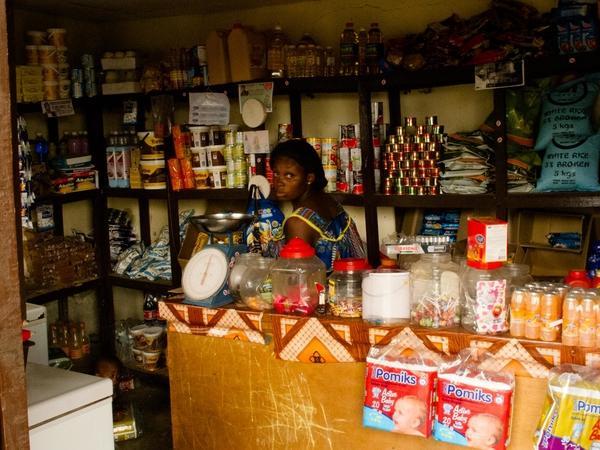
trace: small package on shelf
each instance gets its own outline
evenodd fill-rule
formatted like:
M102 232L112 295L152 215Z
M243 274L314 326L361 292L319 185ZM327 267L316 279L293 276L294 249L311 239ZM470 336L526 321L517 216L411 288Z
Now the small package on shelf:
M401 255L419 255L429 253L449 253L452 248L452 236L426 236L420 235L412 236L408 236L401 233L396 233L385 238L380 249L382 253L389 257Z
M438 373L437 402L433 435L436 440L479 449L494 450L505 450L509 444L515 382L513 373L494 371L493 358L490 354L478 354L478 349L465 349L453 361L441 366Z
M443 359L436 355L434 360L429 357L418 354L409 357L402 354L402 347L392 343L381 347L375 346L370 349L367 359L367 366L365 382L365 400L363 408L363 425L365 426L398 433L426 437L431 436L434 408L434 397L438 366Z

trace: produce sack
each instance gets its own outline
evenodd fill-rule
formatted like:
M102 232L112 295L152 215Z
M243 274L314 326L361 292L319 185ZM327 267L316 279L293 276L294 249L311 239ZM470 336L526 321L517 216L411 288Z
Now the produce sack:
M600 135L596 134L590 137L566 134L555 135L551 141L546 151L543 159L541 176L537 183L536 191L540 192L563 191L596 191L600 190L598 182L598 169L600 146Z

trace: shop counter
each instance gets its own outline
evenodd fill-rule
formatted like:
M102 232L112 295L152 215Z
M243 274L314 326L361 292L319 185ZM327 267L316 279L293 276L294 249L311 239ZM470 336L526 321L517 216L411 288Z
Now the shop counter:
M558 343L543 343L536 341L521 341L507 337L479 337L457 330L440 332L401 325L392 327L371 326L359 320L341 320L333 317L307 318L261 313L232 308L210 309L181 304L176 301L160 302L160 315L169 321L168 350L174 449L236 448L337 449L391 448L402 449L453 449L462 448L428 439L401 435L362 427L362 414L366 352L371 344L393 342L409 351L454 353L461 347L482 347L496 355L493 370L509 369L517 374L511 449L530 448L535 427L540 416L546 388L546 377L552 365L572 360L578 355Z

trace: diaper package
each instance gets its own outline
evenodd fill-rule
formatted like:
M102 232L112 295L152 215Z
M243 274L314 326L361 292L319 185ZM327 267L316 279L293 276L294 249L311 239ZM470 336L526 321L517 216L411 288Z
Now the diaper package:
M562 365L552 369L549 379L546 397L541 418L534 436L534 450L600 450L600 371L583 366L571 365Z
M433 415L433 404L437 372L441 358L434 354L429 358L416 354L410 357L405 357L398 354L398 349L391 343L389 346L372 347L367 358L367 363L365 389L365 400L363 410L363 425L369 427L397 433L427 437L431 435Z
M480 363L492 356L468 349L461 352L453 361L441 366L438 373L437 396L433 436L437 440L478 449L495 450L505 450L509 443L513 400L515 383L514 376L510 373L486 371L479 368Z

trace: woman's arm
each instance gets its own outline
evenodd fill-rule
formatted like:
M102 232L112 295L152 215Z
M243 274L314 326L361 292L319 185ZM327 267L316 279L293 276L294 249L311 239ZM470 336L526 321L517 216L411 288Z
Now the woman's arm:
M284 232L287 243L291 238L298 237L302 239L312 246L314 246L317 241L319 237L319 234L305 222L301 219L296 217L290 217L285 221Z

